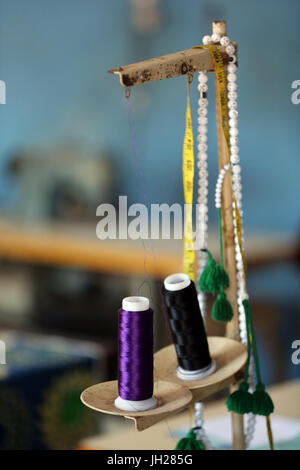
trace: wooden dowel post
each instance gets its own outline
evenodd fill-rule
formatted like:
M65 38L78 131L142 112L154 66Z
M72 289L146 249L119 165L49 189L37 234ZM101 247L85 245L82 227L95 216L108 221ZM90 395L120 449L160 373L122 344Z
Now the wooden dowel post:
M212 33L215 34L220 34L221 36L225 36L226 34L226 21L214 21L212 24Z
M235 339L239 340L239 327L237 297L236 266L235 257L234 232L232 202L233 204L231 177L230 173L227 172L224 179L222 193L222 227L223 249L223 255L224 267L229 275L230 285L226 292L227 297L231 304L234 312L234 319L227 325L226 332L226 336ZM216 115L217 125L218 147L218 153L219 169L223 168L225 164L229 163L230 159L224 135L222 130L221 109L220 100L216 92ZM245 442L243 420L243 416L232 413L232 425L233 447L236 450L245 448ZM212 32L226 35L226 22L222 21L218 21L212 23Z

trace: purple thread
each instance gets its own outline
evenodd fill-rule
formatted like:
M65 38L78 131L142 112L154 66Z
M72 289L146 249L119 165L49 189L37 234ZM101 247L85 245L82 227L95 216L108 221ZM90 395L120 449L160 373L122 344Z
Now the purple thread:
M153 311L151 308L145 311L133 312L121 309L119 311L119 379L118 381L119 395L122 399L137 401L151 398L153 393Z

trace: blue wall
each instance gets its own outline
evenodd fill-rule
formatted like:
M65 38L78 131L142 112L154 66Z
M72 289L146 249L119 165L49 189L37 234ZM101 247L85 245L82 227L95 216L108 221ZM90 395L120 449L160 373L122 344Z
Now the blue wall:
M26 0L0 0L0 78L7 83L7 104L0 106L0 147L1 169L13 151L25 147L47 147L66 139L75 139L94 148L104 148L112 154L124 176L119 193L128 194L131 201L140 199L137 189L126 111L122 90L117 79L106 73L108 68L187 48L200 43L202 35L209 32L212 19L227 19L229 36L239 42L239 81L240 145L243 170L245 218L246 227L294 232L299 222L299 122L300 106L291 105L291 81L300 78L299 62L300 52L300 2L296 0L254 0L248 2L237 0L166 0L159 2L163 20L161 27L150 36L143 36L133 31L130 22L129 1L123 0L54 0L50 1ZM137 131L149 202L167 202L182 201L181 175L181 151L184 128L185 94L185 78L178 78L134 88L132 100L137 120ZM214 108L210 109L209 162L213 182L215 181L217 160L216 154ZM10 203L11 190L2 173L0 187L1 205ZM196 86L194 82L193 116L196 117ZM210 202L212 208L213 193Z
M213 19L227 19L229 36L239 43L239 83L240 143L243 172L245 229L282 231L295 235L299 222L299 179L300 169L299 146L299 123L300 107L291 103L291 82L300 78L299 60L300 54L300 0L159 0L163 23L156 33L144 37L133 30L130 23L129 0L0 0L0 79L5 80L7 87L7 105L0 105L0 207L12 207L14 191L5 175L6 164L13 152L26 148L51 148L62 141L75 140L92 149L106 150L111 155L121 174L119 194L128 194L129 202L140 201L123 92L116 78L105 72L110 68L187 48L200 43L203 35L209 33ZM133 88L132 98L137 124L137 134L143 168L143 186L147 187L148 202L182 202L181 157L186 99L186 83L184 77ZM258 297L268 295L279 300L284 299L282 312L288 329L285 339L288 351L296 330L298 279L292 268L272 269L250 276L250 290ZM216 180L217 164L214 106L210 107L209 150L209 169L211 173L211 188ZM193 83L192 98L194 125L196 122L197 84ZM210 196L210 217L216 222L212 190Z

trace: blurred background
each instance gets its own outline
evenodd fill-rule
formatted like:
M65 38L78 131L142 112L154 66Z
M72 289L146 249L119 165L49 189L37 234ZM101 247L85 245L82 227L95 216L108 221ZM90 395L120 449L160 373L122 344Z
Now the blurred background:
M253 0L249 2L217 0L116 0L109 2L94 0L54 0L50 2L11 0L0 0L0 79L6 83L6 104L0 107L0 337L7 344L6 365L0 365L0 403L8 403L0 408L0 448L77 448L85 435L110 431L108 421L85 409L77 399L81 390L92 383L116 377L117 343L117 313L122 297L135 293L140 286L143 295L150 295L156 307L156 348L169 342L168 332L162 320L158 281L181 263L181 243L146 243L148 273L144 269L144 248L141 241L101 241L96 239L96 207L103 202L118 205L118 195L128 195L128 203L183 203L181 172L181 154L185 120L186 82L184 77L138 86L130 93L136 131L135 142L131 139L124 93L117 78L107 73L108 69L199 45L204 34L210 34L212 20L226 19L229 37L238 43L239 67L238 75L240 148L243 182L244 222L250 291L266 383L272 384L300 377L300 367L291 363L292 341L300 338L299 311L299 132L300 106L291 103L292 81L299 79L300 36L299 32L300 6L298 0ZM217 150L213 93L209 97L209 170L212 189L217 177ZM213 208L214 196L212 190L209 198L211 246L216 246L216 215ZM197 90L193 82L191 98L193 119L196 124ZM223 334L219 326L208 323L208 333ZM136 148L140 166L138 170L134 155ZM153 263L153 245L157 262ZM141 196L140 182L145 190Z

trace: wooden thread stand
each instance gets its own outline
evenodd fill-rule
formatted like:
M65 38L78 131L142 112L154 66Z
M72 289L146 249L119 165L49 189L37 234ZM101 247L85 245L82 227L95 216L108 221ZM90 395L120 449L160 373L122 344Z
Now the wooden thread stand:
M114 405L114 400L118 394L117 381L107 382L90 387L82 393L81 398L85 405L95 410L110 414L120 415L134 420L137 430L143 430L165 418L188 407L193 402L201 400L226 387L234 385L240 376L247 359L247 349L240 343L237 298L236 272L232 204L233 198L230 172L226 172L222 190L222 227L224 267L227 271L230 279L230 285L226 292L228 298L234 310L234 318L227 326L225 338L213 337L208 338L211 356L217 362L217 370L212 375L197 381L183 381L177 378L176 373L177 360L174 345L169 346L156 353L154 362L156 383L154 393L158 401L159 406L155 409L143 412L131 413L117 409ZM207 49L192 49L175 53L114 69L108 72L118 75L122 86L127 87L201 71L215 72L210 53ZM230 161L226 144L221 125L221 109L218 94L216 94L216 119L217 125L219 170ZM233 449L245 449L245 442L243 420L243 416L232 413ZM222 36L226 35L226 21L215 21L212 25L212 33L218 33ZM225 66L230 61L223 46L217 46L221 52Z

